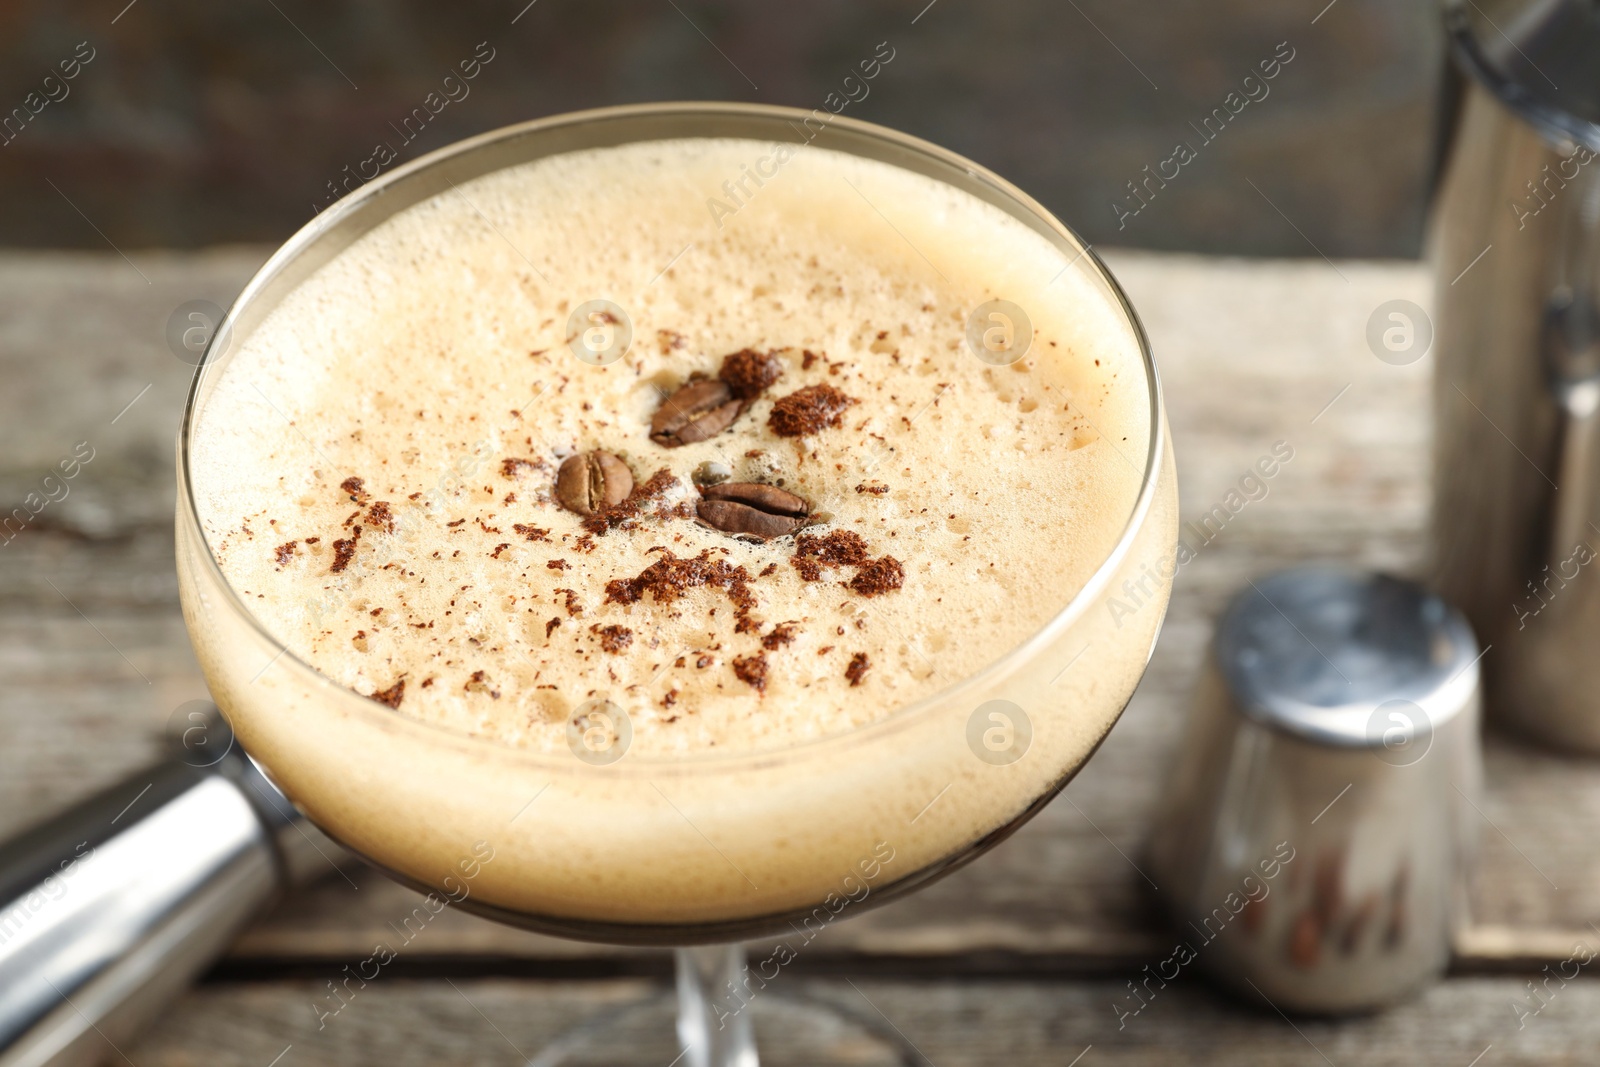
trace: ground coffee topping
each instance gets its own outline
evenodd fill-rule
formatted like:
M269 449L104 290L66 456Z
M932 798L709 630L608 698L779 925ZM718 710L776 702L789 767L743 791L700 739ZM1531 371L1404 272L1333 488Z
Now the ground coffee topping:
M875 596L902 588L904 581L904 570L901 562L891 556L886 556L865 564L849 583L851 589L864 596Z
M389 501L377 501L372 504L367 513L367 519L371 527L392 534L398 526Z
M615 505L601 509L584 521L584 528L592 534L601 535L610 529L621 527L631 527L647 503L663 494L677 483L677 478L668 470L664 468L657 471L643 483L635 486L625 499ZM673 514L669 511L661 514L663 518L669 517Z
M859 534L849 530L835 530L822 536L800 534L795 543L795 558L811 559L824 566L856 566L866 562L870 555L866 541Z
M662 558L651 564L635 578L611 580L606 587L606 603L626 604L637 603L647 593L658 603L668 603L677 599L685 592L693 588L710 587L724 591L740 616L747 615L756 602L749 588L750 576L745 567L730 564L723 558L713 559L709 548L693 558L678 558L667 549L661 548Z
M857 402L833 386L825 383L804 388L777 400L769 416L769 427L780 437L804 437L841 424L843 412Z
M632 643L634 635L632 629L619 625L605 625L595 624L590 627L590 632L596 634L600 639L602 649L606 652L612 654L619 654L629 647Z
M371 699L388 706L393 709L398 709L402 701L406 686L406 680L402 677L385 689L375 691L371 695Z
M763 354L748 348L725 357L718 376L728 386L734 397L746 401L754 399L779 379L783 372L782 364L773 352Z
M330 573L339 573L345 570L353 558L363 529L359 524L353 527L352 537L348 539L337 539L332 543L335 553L335 557L329 568Z
M798 628L794 622L784 622L776 625L773 630L762 638L762 646L769 651L774 651L793 642Z
M764 694L768 681L769 666L765 652L758 652L751 655L733 658L731 665L735 676L759 692Z
M510 479L515 479L525 470L536 470L545 466L542 460L538 460L523 458L506 458L501 461L501 472L503 477Z
M905 570L899 561L888 555L873 561L866 542L860 535L848 530L835 530L824 536L800 535L796 540L796 551L789 561L806 581L820 581L826 568L848 566L856 568L857 572L847 585L862 596L875 596L903 587Z
M960 231L960 245L934 250L953 217L908 233L938 270L881 236L882 219L829 167L759 198L680 258L690 228L704 223L703 195L677 214L670 202L682 183L638 178L663 149L660 144L580 172L600 179L570 186L581 200L629 191L616 240L540 264L543 280L453 192L393 222L414 247L446 220L438 255L413 256L381 234L316 273L280 320L330 312L338 325L308 354L293 330L263 330L266 348L242 353L201 427L196 491L209 541L232 582L294 653L359 695L403 701L398 712L513 746L566 754L569 714L587 700L610 699L635 719L633 759L782 747L869 723L945 684L925 670L936 652L941 676L967 676L1027 632L1079 583L1125 522L1125 465L1086 422L1090 416L1110 441L1137 440L1149 413L1118 395L1139 370L1137 345L1121 360L1120 309L1081 299L1076 272L1063 273L1039 308L1034 358L1005 371L975 363L962 331L968 314L1005 270L1050 281L1065 263L1054 253L1005 244L998 217ZM566 346L569 294L632 291L633 345L612 365L590 366ZM526 197L526 178L495 174L467 192L522 249L577 233ZM746 149L696 143L684 157L713 190ZM485 282L522 296L479 317ZM892 184L862 184L875 203L945 203L889 197ZM384 320L379 343L357 325L376 311Z

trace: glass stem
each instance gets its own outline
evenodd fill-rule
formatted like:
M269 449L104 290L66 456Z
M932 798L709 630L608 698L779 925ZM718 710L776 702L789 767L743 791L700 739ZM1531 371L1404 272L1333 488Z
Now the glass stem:
M746 1010L752 991L746 979L745 954L742 945L732 944L676 949L677 1025L679 1040L685 1048L684 1067L759 1067L751 1015Z

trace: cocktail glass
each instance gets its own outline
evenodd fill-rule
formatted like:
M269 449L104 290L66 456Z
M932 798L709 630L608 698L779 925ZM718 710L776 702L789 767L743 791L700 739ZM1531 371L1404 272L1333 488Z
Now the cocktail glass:
M727 103L634 105L560 116L490 132L435 152L368 184L326 210L287 242L248 284L213 337L193 383L179 443L177 561L185 620L212 693L250 758L327 834L407 886L509 925L592 942L678 947L677 1035L683 1062L700 1067L757 1063L748 1006L768 1004L767 991L819 928L911 892L970 861L1015 831L1062 789L1106 736L1130 698L1150 657L1175 569L1177 489L1156 366L1138 318L1108 270L1080 239L1020 190L969 160L907 135L826 113ZM1133 383L1145 400L1144 434L1085 446L1116 449L1137 473L1122 530L1082 589L1063 595L1058 612L993 663L865 727L780 750L667 760L603 755L619 733L575 758L532 753L427 725L332 682L273 637L223 575L200 524L190 475L195 426L234 352L293 289L344 248L399 211L492 171L565 152L689 136L820 147L892 164L954 186L1020 220L1061 252L1061 270L1086 280L1117 310ZM534 1061L543 1065L583 1059L612 1027L593 1027ZM785 933L789 950L746 966L738 942Z

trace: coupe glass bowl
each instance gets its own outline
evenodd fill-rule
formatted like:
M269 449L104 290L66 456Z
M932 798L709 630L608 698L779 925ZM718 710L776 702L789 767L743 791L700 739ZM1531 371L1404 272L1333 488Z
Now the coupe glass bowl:
M192 385L178 450L177 564L185 620L210 688L246 751L305 813L333 838L401 881L506 923L572 938L616 943L678 945L733 941L850 915L926 884L992 847L1038 811L1087 760L1118 718L1147 665L1176 566L1176 486L1161 391L1149 346L1135 313L1104 265L1076 236L1024 193L971 161L904 134L834 115L822 124L808 111L729 103L678 103L622 107L558 116L497 130L437 151L366 185L325 211L287 242L247 285L213 338ZM608 765L524 751L427 725L334 683L277 641L223 576L198 519L190 472L195 426L231 357L289 292L363 234L411 205L493 171L564 152L683 137L727 137L814 145L895 165L962 189L1026 224L1061 251L1063 270L1076 271L1122 312L1121 327L1148 402L1146 433L1118 448L1140 474L1121 534L1087 582L1041 628L988 666L865 727L782 750L668 760L626 757Z

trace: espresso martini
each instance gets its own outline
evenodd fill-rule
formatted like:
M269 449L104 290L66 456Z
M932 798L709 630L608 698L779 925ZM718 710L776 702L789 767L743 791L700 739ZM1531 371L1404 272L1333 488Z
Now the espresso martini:
M227 583L293 663L276 665L190 622L215 693L244 741L318 823L395 870L434 885L473 840L496 845L481 890L502 907L628 922L690 922L804 907L888 842L896 876L909 874L1008 822L1088 754L1138 681L1165 602L1165 581L1147 578L1171 536L1170 496L1122 569L1146 582L1147 608L1089 623L1106 637L1061 677L998 678L996 690L1027 709L1032 747L1016 765L994 768L968 751L965 708L940 727L895 722L993 667L1043 629L1104 565L1128 530L1144 478L1152 406L1141 349L1121 306L1081 263L997 207L927 176L839 152L738 140L682 139L561 154L453 185L368 231L303 281L231 354L192 430L189 474L200 530ZM989 329L1027 331L987 351ZM1016 315L972 321L989 306L1024 309ZM326 686L281 676L308 665ZM937 818L909 820L937 792Z

